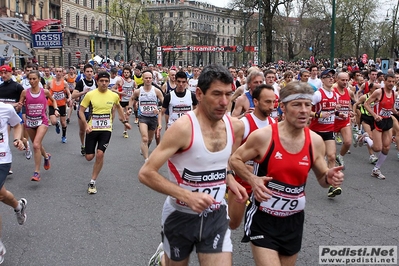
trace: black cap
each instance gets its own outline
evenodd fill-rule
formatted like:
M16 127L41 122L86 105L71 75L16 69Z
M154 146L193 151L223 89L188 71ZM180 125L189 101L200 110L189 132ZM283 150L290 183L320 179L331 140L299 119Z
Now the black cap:
M97 80L99 80L101 78L105 78L110 79L110 74L108 72L102 71L103 72L99 72L97 76Z

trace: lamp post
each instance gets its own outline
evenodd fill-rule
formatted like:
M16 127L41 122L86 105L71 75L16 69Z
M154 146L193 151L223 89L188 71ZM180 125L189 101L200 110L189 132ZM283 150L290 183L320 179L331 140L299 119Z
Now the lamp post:
M96 40L98 36L98 27L96 27L96 28L92 33L90 43L90 51L92 54L92 60L95 56L96 50Z
M108 62L108 50L109 46L108 33L109 35L108 28L108 21L109 5L109 0L105 0L106 6L106 18L105 22L106 26L105 24L106 30L105 28L106 42L106 53L105 51L106 57L106 62Z
M331 37L330 54L330 68L333 68L334 64L334 55L335 37L335 28L336 10L336 0L332 0L332 16L331 33Z
M260 0L258 0L258 37L258 44L257 42L258 50L258 65L261 65L261 5L262 1Z
M392 11L392 32L390 50L390 57L393 58L394 58L394 54L396 39L396 27L397 17L399 5L399 0L397 4ZM385 20L385 21L389 21L389 19L388 10L387 12Z
M376 62L376 58L377 52L379 48L379 41L378 39L374 39L373 42L373 47L374 53L373 58L374 62Z

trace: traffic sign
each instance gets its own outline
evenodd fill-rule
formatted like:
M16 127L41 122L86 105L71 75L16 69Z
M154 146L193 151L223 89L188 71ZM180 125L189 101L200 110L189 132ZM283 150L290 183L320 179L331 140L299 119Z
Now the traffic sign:
M78 50L75 54L76 57L79 58L81 57L81 54Z

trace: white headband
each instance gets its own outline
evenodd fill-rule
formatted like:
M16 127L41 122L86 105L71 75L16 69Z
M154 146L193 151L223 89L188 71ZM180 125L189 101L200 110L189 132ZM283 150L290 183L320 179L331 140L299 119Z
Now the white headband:
M303 99L307 100L311 100L313 99L313 95L311 94L295 93L297 94L292 94L281 100L281 102L286 103L284 102L288 102L294 100Z

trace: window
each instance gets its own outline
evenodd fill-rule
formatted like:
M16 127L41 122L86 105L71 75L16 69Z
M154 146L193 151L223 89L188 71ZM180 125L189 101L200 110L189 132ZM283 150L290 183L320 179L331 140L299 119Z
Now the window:
M99 0L98 3L98 7L101 7L102 5L102 0Z
M76 22L76 28L80 29L79 28L80 21L78 20L80 20L79 15L80 14L76 14L76 19L75 24Z
M164 17L164 13L162 12L159 13L160 18L163 18Z
M230 23L230 19L227 19L227 23L229 24Z
M102 49L102 39L99 43L100 49Z
M169 27L172 28L173 28L173 21L171 21L173 20L169 21Z
M31 13L34 17L36 15L36 11L35 13L36 9L36 2L34 1L32 1L31 6L32 12Z
M173 12L169 12L169 16L172 17L173 17Z
M122 52L123 50L123 43L121 43L121 48L120 48Z
M84 30L87 31L88 22L87 17L85 14L84 19Z
M84 47L86 47L87 49L88 42L86 38L84 42Z
M86 7L87 5L87 0L83 0L83 6Z
M68 35L67 40L67 45L70 45L70 37Z
M101 19L98 23L98 29L99 33L102 33L103 32L102 27L102 23Z
M225 26L223 24L222 29L222 34L226 33L225 32Z
M114 35L118 35L116 34L117 28L117 26L115 22L114 22L112 26L112 34Z
M81 39L77 38L77 45L79 48L80 44L80 40Z
M66 26L68 26L69 28L70 24L70 12L69 9L66 13Z
M94 0L91 0L91 9L94 9Z
M183 16L183 12L179 12L179 17L182 18Z
M79 0L76 0L75 3L78 4L79 4Z
M94 18L91 18L91 31L94 31L95 29L95 22Z

